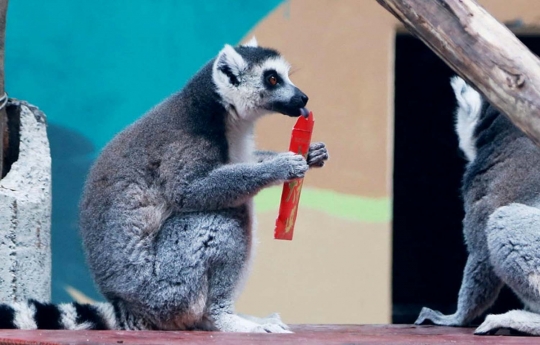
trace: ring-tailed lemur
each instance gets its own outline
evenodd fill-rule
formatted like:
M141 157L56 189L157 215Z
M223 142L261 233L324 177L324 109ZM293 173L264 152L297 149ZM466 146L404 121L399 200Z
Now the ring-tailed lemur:
M88 262L95 281L109 303L94 305L66 304L57 306L32 302L0 306L0 327L11 328L124 329L158 329L162 330L207 329L236 332L287 332L287 328L276 314L264 319L234 314L234 301L249 268L252 252L255 228L252 199L263 188L295 178L303 177L309 166L322 166L329 156L323 143L312 144L306 160L302 156L289 152L279 154L266 151L254 151L253 134L255 121L266 113L277 112L294 117L307 114L305 106L309 98L288 79L289 65L276 50L259 47L254 39L245 45L236 47L227 45L187 83L183 90L167 99L118 135L106 146L89 173L80 208L81 231Z
M526 310L515 310L499 315L488 315L485 320L476 330L475 334L491 334L500 329L509 329L540 336L540 149L499 111L483 100L479 93L456 76L451 83L458 102L456 127L460 146L468 160L462 186L465 214L463 229L469 255L467 261L458 298L457 311L450 316L424 307L415 323L420 324L427 322L448 326L465 326L485 312L495 301L503 284L509 286L525 305Z

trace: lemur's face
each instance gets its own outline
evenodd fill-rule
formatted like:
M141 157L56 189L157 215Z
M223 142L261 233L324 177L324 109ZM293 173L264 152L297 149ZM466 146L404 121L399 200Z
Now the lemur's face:
M289 77L290 65L276 50L258 47L256 42L253 38L248 44L234 48L228 45L220 52L213 65L213 79L218 91L224 102L231 112L241 118L252 120L269 112L276 112L295 117L302 115L307 116L308 112L305 107L308 101L308 97L292 83Z

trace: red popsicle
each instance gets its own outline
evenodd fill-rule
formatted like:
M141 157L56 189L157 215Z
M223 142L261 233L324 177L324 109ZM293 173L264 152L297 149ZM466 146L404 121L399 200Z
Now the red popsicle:
M299 178L284 183L281 199L280 207L275 229L274 239L292 240L302 186L303 182L303 178ZM307 159L314 122L312 111L307 117L300 116L292 130L292 135L289 150L302 155Z

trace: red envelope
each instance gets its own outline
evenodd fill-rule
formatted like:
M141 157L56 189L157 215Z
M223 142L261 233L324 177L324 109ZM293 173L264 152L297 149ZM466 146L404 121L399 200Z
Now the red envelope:
M275 229L274 239L292 240L297 213L300 196L303 182L302 178L285 182L283 188L280 207ZM289 150L302 155L307 159L314 122L312 111L307 118L300 116L292 130L292 135Z

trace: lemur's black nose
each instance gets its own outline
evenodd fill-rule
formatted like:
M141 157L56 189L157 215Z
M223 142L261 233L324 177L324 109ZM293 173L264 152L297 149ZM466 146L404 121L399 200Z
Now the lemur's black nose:
M309 99L307 95L303 94L301 95L301 99L304 104L304 106L306 105Z
M302 102L302 105L300 106L304 107L307 103L309 99L307 95L303 93L300 89L296 88L295 89L295 95L294 97Z

